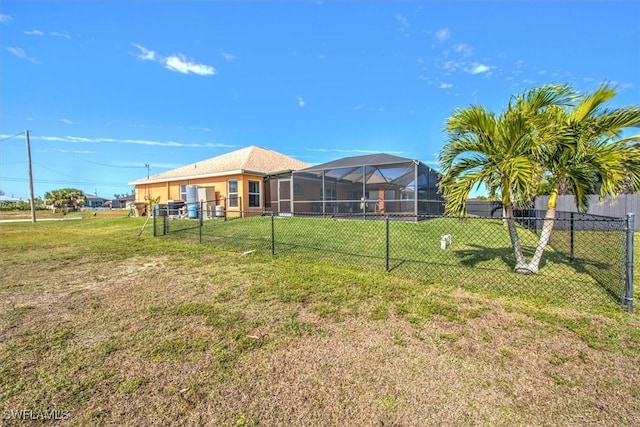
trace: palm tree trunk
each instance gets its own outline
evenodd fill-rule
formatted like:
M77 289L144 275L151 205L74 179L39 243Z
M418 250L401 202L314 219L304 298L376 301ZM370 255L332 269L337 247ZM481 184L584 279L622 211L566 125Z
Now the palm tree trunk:
M551 194L548 203L547 212L546 212L542 231L540 237L535 253L527 267L529 274L536 274L539 270L539 266L545 249L548 244L555 222L558 191L554 189Z
M513 209L511 205L504 205L505 220L506 220L510 238L516 259L516 263L515 270L518 271L523 268L527 268L527 264L525 260L517 231L515 224L515 221L513 217Z

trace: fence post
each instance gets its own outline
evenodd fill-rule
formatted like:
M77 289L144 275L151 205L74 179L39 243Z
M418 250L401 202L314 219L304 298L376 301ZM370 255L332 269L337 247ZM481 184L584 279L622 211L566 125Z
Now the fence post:
M157 235L156 231L157 219L159 210L159 206L160 205L157 204L153 205L153 237L156 237Z
M389 257L390 253L389 224L389 214L385 215L385 231L386 235L385 239L386 245L385 259L386 263L386 271L389 272L390 270L390 266Z
M570 214L570 257L569 255L570 262L574 262L574 214L572 211Z
M626 228L627 236L626 267L626 289L624 301L627 307L629 313L633 313L633 293L634 289L633 282L633 277L634 239L634 233L635 229L634 222L634 213L627 213L627 230Z
M275 238L274 219L274 213L272 210L271 215L271 251L272 255L275 255Z
M162 222L163 224L163 236L169 234L169 228L168 221L169 211L167 206L167 210L164 216L162 216L163 220Z
M202 241L202 236L203 216L203 210L204 202L200 201L199 207L198 218L199 224L198 222L199 234L199 242L201 245Z

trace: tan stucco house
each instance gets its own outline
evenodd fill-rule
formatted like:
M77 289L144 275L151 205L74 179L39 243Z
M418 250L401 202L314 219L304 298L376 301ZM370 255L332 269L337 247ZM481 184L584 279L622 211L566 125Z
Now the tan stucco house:
M307 168L308 164L275 151L255 146L245 148L184 166L130 182L135 188L136 202L146 202L158 198L158 203L162 204L178 200L187 201L187 188L197 186L200 194L207 194L198 198L223 205L228 212L262 212L265 208L265 201L269 203L269 199L265 194L264 178L277 173Z

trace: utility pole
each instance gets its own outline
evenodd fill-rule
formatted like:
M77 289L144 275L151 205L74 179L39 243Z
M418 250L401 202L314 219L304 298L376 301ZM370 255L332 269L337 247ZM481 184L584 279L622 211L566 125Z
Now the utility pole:
M25 130L26 145L28 165L28 170L30 190L30 200L31 216L31 220L34 224L36 222L35 203L34 191L33 182L32 165L30 143L29 130Z
M149 185L147 181L146 185L146 189L145 200L149 200ZM150 164L146 163L145 164L144 166L147 168L147 180L149 180L150 172Z

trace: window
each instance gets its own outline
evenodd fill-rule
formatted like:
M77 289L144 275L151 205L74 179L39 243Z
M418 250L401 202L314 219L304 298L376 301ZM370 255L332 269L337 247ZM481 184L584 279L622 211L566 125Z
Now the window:
M236 180L229 180L228 183L228 207L231 208L237 208L238 206L238 181Z
M335 203L329 201L335 201L337 198L337 193L335 188L325 188L324 197L323 199L322 194L322 188L320 188L320 194L321 200L325 200L325 206L328 207L334 207Z
M347 207L351 212L353 212L359 209L361 210L360 206L362 201L360 199L359 192L350 190L347 191L347 196L348 200Z
M359 201L360 197L359 198L359 194L357 191L353 191L349 190L347 193L348 200L351 201Z
M187 185L185 184L181 184L180 187L180 200L187 202L187 191L186 189Z
M249 198L249 208L260 208L260 181L249 181L249 190L248 194Z
M336 189L334 188L325 188L325 195L324 199L325 201L336 200L337 196L336 195ZM322 188L319 189L320 193L320 198L323 199L322 194Z

